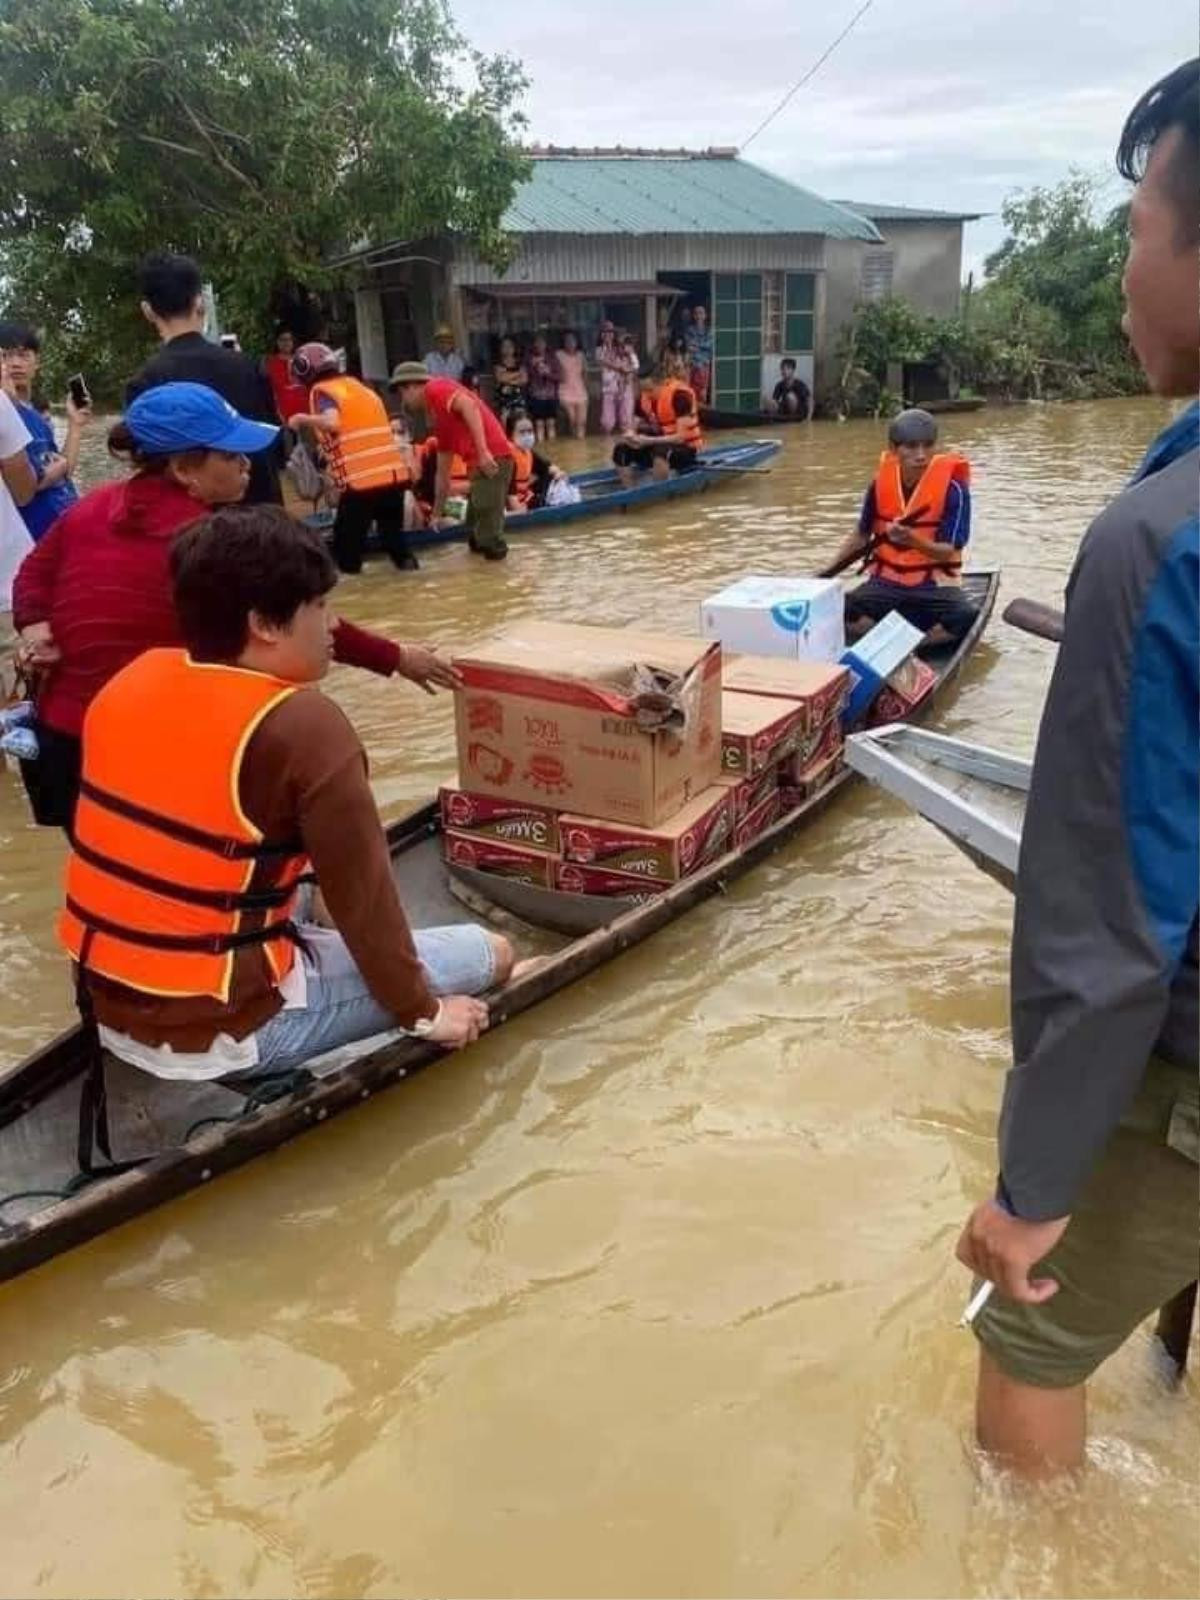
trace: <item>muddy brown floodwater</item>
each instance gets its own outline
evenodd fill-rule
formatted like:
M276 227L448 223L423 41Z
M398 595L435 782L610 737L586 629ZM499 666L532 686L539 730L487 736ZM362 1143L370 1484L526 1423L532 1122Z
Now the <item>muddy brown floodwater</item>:
M993 1180L994 1126L1007 1052L1008 897L893 801L857 786L785 852L650 941L460 1056L272 1156L0 1290L0 1589L6 1595L1191 1596L1200 1588L1196 1541L1200 1436L1195 1380L1169 1391L1143 1329L1095 1383L1090 1471L1083 1486L1024 1501L978 1472L969 1442L974 1346L955 1325L968 1286L952 1250L965 1211ZM693 631L699 599L743 571L810 571L849 527L881 441L867 423L792 429L773 472L640 516L522 538L502 568L441 549L410 576L376 563L338 591L344 612L396 635L456 645L522 614ZM1004 591L1057 603L1080 534L1169 414L1150 399L947 417L942 436L968 449L976 468L975 562L1004 566ZM0 775L0 1061L14 1060L70 1019L68 983L51 935L62 848L28 824L16 779ZM329 685L364 734L383 811L421 800L454 764L449 704L339 669ZM1032 748L1052 649L1010 631L997 618L935 725L1022 753ZM592 444L557 448L571 466L600 454Z

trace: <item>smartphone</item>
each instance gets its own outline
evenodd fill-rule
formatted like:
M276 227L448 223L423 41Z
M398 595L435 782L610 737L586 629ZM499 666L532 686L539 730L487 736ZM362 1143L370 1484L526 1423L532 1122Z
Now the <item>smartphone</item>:
M92 399L85 380L81 373L77 373L69 379L68 386L71 399L76 407L81 409L92 406Z
M238 336L233 333L225 333L220 336L220 343L224 348L236 351L240 351L240 347Z

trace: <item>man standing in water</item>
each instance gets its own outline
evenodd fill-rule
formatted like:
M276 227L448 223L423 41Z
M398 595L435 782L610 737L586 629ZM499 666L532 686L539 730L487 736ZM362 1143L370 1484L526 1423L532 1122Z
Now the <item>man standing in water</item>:
M1131 206L1125 327L1154 392L1194 402L1155 440L1128 488L1095 520L1083 543L1068 586L1065 632L1043 717L1023 833L1012 960L1012 1065L1001 1111L997 1192L972 1213L959 1244L958 1257L997 1290L973 1324L981 1346L976 1426L981 1446L1024 1477L1045 1477L1081 1466L1086 1438L1085 1382L1146 1317L1197 1275L1197 1071L1198 1059L1197 918L1200 907L1200 626L1197 476L1200 459L1200 311L1197 294L1197 240L1200 235L1200 61L1192 60L1162 80L1134 107L1121 137L1117 166L1137 187Z
M438 463L432 519L441 518L449 491L454 460L457 455L466 466L470 482L466 520L471 550L490 560L504 560L509 549L503 535L504 516L514 470L513 448L501 423L482 398L448 377L431 377L422 362L405 362L395 367L390 384L408 415L425 423L438 440Z

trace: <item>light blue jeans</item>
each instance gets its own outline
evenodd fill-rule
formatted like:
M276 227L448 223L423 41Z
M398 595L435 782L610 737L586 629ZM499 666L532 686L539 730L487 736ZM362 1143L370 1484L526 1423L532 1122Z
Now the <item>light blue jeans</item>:
M300 929L306 948L297 953L305 968L307 992L305 1006L278 1011L255 1035L259 1060L256 1070L235 1075L239 1081L292 1069L324 1052L399 1028L395 1017L372 997L342 938L335 930L304 923ZM494 949L488 934L476 924L461 924L414 931L414 943L433 994L479 994L491 985L495 971Z

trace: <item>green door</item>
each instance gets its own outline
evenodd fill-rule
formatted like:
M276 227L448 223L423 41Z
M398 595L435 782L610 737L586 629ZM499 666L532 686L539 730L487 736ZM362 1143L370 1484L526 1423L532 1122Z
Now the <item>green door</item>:
M714 334L715 385L714 403L721 408L757 412L762 407L761 374L763 346L763 277L761 273L717 273L715 277Z

